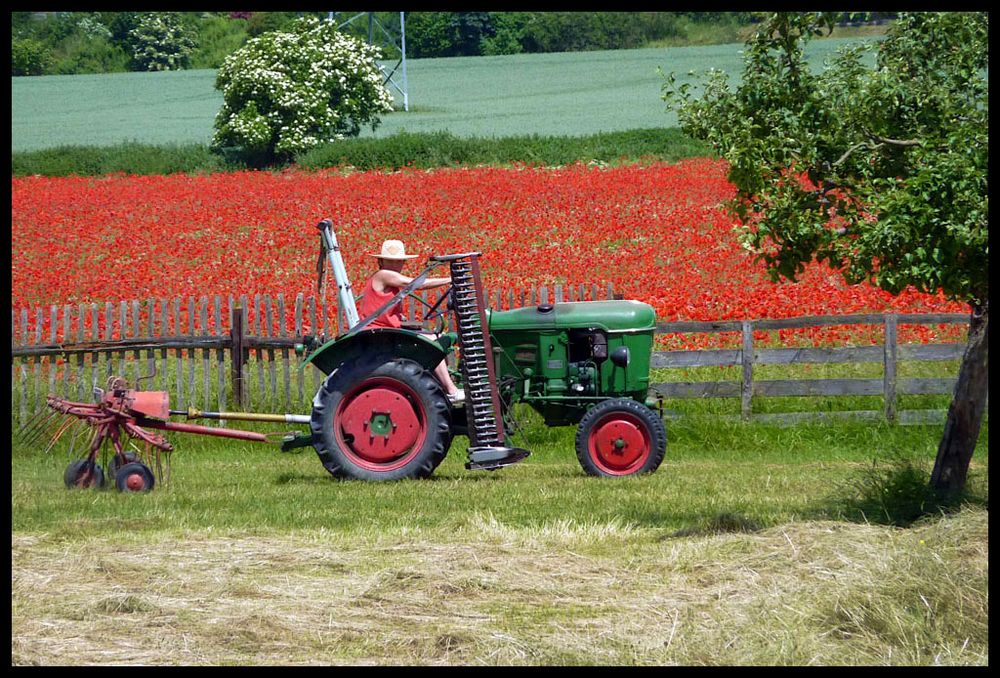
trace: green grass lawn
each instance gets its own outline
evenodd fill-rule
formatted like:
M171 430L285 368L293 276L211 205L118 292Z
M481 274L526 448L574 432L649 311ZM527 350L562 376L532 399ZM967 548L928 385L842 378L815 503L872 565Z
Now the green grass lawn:
M592 479L582 472L574 454L573 427L545 428L533 412L522 412L526 428L514 440L534 453L526 462L495 473L467 471L464 467L466 438L457 438L448 456L429 481L376 484L332 481L310 448L294 453L280 453L276 446L181 434L168 435L175 445L169 487L137 500L112 492L67 492L62 490L62 471L68 462L68 442L62 440L49 455L16 446L12 462L13 498L12 529L46 533L53 537L116 536L122 521L129 521L134 533L229 529L267 534L276 531L322 529L361 533L414 529L444 534L467 527L470 515L493 516L513 527L535 527L565 520L600 524L616 522L659 533L691 528L722 513L740 514L759 526L771 526L804 519L845 517L830 501L836 486L876 458L885 462L898 454L923 465L932 462L942 427L852 423L783 427L700 420L668 422L668 453L663 466L654 475L617 482ZM985 430L976 461L984 469L988 459L988 439ZM243 427L280 432L284 427L276 424Z
M900 505L893 491L924 484L941 427L840 423L782 428L693 418L669 423L667 458L652 476L607 480L585 476L574 457L573 428L546 428L530 412L516 441L534 451L524 463L491 473L464 469L466 440L459 437L431 480L377 484L331 479L310 448L288 455L266 445L175 434L170 482L143 496L62 487L69 441L61 441L49 455L14 444L12 458L12 664L303 664L988 664L988 440L985 430L972 469L969 495L957 511L899 529L882 510ZM900 463L917 472L905 482L883 482L897 478Z
M663 81L656 68L685 77L688 72L717 68L737 75L741 71L740 44L586 52L408 60L410 111L389 114L374 134L367 129L362 136L389 136L399 131L424 132L447 130L459 137L500 137L530 134L574 136L625 130L676 126L676 116L666 113L659 93ZM155 144L207 144L211 137L213 120L223 101L214 87L214 70L192 71L63 76L12 77L12 151L26 151L65 145L110 145L131 141ZM808 51L815 65L855 38L835 38L811 42Z

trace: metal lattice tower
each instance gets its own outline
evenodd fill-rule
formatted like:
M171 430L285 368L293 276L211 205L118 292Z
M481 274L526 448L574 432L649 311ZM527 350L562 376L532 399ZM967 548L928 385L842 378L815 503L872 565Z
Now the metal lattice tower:
M397 91L402 98L404 111L409 111L409 102L406 57L405 20L404 12L399 12L399 25L398 34L393 32L394 27L388 28L376 17L374 12L361 12L347 18L342 17L340 12L329 12L328 21L338 21L337 29L341 30L358 25L356 21L367 16L367 44L383 47L390 46L400 54L399 58L391 70L386 70L383 66L379 66L385 77L384 84L388 85ZM400 82L395 79L397 71L400 71Z

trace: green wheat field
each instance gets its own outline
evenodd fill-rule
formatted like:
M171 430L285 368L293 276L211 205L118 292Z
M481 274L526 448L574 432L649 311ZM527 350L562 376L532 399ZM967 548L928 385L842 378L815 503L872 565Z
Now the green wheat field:
M660 97L663 78L656 69L675 73L683 80L690 71L701 72L714 68L734 74L734 83L742 67L741 44L587 52L407 60L410 111L402 112L402 98L397 96L397 111L386 116L374 136L387 136L399 131L417 132L448 131L459 137L498 137L531 134L572 136L677 125L675 115L667 113ZM65 145L109 145L131 141L153 144L209 143L213 121L222 104L221 93L214 89L215 70L58 76L12 77L12 151L19 152ZM843 45L858 42L845 37L812 42L808 54L817 66ZM391 72L396 62L383 64ZM400 69L392 77L401 82ZM369 128L362 136L373 136Z

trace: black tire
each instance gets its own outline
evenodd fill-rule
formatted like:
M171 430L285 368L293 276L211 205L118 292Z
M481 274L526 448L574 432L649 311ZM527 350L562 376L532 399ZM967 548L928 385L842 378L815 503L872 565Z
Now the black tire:
M658 414L643 404L629 398L604 400L585 413L579 424L575 441L577 456L583 470L590 475L606 477L626 476L653 472L661 465L666 452L666 428Z
M82 459L71 462L64 473L64 483L69 488L102 488L105 484L105 475L101 466L95 462L90 466L92 464L85 459Z
M119 468L124 465L119 463L118 456L117 454L113 454L108 462L107 473L107 477L112 478L116 478ZM125 452L124 455L126 464L139 461L138 455L132 452Z
M311 425L315 449L325 469L335 477L378 481L428 477L447 455L451 440L449 404L437 379L415 361L375 355L337 369L327 377L314 398Z
M119 491L128 493L147 492L151 491L155 484L155 478L153 473L145 464L138 462L131 462L121 466L117 471L115 478L115 485Z

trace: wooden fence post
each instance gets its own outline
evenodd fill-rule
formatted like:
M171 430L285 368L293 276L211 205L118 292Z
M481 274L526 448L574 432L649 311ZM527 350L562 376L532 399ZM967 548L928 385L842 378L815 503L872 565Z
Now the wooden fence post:
M897 334L897 316L893 313L885 314L884 325L884 411L886 419L890 422L895 422L897 401L896 386Z
M749 421L751 417L753 385L753 362L754 358L752 321L744 320L742 324L742 372L741 395L741 417L743 421Z
M238 302L231 310L231 326L230 330L233 395L234 401L241 410L245 404L243 373L243 367L245 358L244 339L245 335L243 307Z
M227 399L226 395L225 364L225 353L224 349L220 348L216 352L216 360L218 387L218 395L217 402L219 411L227 411L226 403ZM213 300L214 304L213 312L214 328L214 332L216 336L223 336L221 317L221 299L219 295L215 295ZM226 420L220 420L218 425L223 427L227 426ZM232 306L231 301L229 306Z

